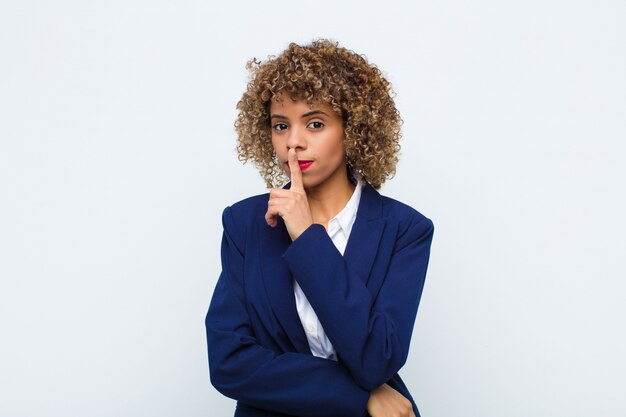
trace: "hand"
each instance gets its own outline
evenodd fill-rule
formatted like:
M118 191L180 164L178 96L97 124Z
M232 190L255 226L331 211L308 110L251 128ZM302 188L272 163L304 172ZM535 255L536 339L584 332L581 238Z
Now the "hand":
M265 215L265 220L269 226L274 227L277 225L277 215L281 216L285 223L288 233L293 241L313 223L311 212L309 207L306 193L303 186L302 177L302 173L299 166L295 149L291 148L288 153L288 161L291 175L291 185L290 189L275 188L270 191L270 198L268 202L268 209Z
M373 417L415 417L411 402L397 391L388 385L384 384L371 392L367 405L367 412Z

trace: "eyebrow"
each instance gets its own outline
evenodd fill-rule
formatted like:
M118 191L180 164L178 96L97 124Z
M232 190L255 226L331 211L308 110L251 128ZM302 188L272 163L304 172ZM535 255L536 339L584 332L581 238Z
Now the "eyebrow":
M324 112L320 110L313 110L302 115L301 118L305 118L313 115L320 114L327 115L325 116L330 117L329 115ZM287 119L288 121L288 117L278 114L272 114L270 118L271 119L275 118L282 119Z

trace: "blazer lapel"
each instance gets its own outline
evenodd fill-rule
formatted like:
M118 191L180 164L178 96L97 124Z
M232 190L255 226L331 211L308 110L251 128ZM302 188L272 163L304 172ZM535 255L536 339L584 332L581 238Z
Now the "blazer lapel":
M385 226L385 221L382 215L382 197L368 182L363 189L357 212L357 216L354 223L345 249L344 256L348 268L356 272L358 276L362 277L366 286L368 283L371 269L379 249L379 245Z

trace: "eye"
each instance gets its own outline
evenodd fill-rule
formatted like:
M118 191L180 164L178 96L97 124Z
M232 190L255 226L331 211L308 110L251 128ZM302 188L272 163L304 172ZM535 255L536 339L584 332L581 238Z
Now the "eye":
M309 122L309 126L311 126L315 129L321 129L324 125L322 122L318 121L314 121L310 123Z
M284 123L278 123L273 126L274 130L279 131L281 131L287 128L287 125Z

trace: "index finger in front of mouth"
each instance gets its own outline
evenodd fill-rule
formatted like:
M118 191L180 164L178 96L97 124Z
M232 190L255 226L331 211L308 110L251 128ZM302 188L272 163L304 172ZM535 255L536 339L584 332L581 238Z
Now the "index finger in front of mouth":
M296 152L293 148L289 150L288 157L288 161L290 170L291 184L291 189L301 190L303 189L302 178L302 173L298 161Z

